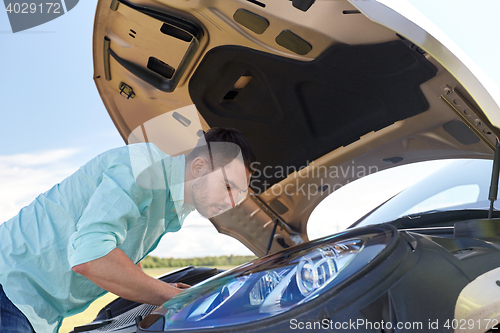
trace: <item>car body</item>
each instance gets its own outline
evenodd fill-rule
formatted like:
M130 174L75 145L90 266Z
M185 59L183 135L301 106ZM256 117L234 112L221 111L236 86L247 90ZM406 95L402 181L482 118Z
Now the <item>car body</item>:
M419 187L435 188L425 181L409 188L362 218L353 228L310 242L307 234L308 217L318 204L339 187L375 171L428 160L459 159L493 160L500 115L496 83L480 75L485 73L438 33L435 37L423 28L377 0L336 1L99 0L94 27L94 79L105 106L126 143L153 142L170 155L184 153L193 147L202 130L217 126L238 128L248 138L257 155L250 193L234 208L210 219L217 230L239 240L260 258L208 279L154 310L135 307L121 299L110 305L110 314L104 319L105 308L92 324L74 331L289 331L299 329L333 331L399 332L420 330L486 332L500 321L497 280L500 278L500 242L495 212L492 220L480 204L475 210L466 205L449 211L399 217L395 212L400 207L403 215L411 205L433 196ZM176 274L162 277L167 282L184 282L197 268L188 268L183 279ZM431 182L447 186L446 177L437 175ZM455 168L472 175L480 167ZM459 183L451 176L450 185ZM408 203L406 210L399 203Z

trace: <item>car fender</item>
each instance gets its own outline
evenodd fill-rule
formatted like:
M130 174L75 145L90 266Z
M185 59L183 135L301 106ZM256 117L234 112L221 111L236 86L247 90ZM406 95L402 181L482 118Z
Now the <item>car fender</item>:
M459 333L463 332L474 333L487 331L500 322L500 268L496 268L479 276L468 284L461 292L457 300L455 308L456 329L453 331ZM472 323L472 325L467 324Z

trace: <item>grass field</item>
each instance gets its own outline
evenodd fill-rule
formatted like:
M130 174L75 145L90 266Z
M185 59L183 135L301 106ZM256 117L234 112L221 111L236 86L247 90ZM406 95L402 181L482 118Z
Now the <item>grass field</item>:
M106 305L117 297L116 295L109 293L103 296L95 301L90 305L88 309L81 313L70 317L65 318L59 331L61 333L67 333L71 331L76 326L84 325L93 321L99 311ZM152 277L156 277L170 271L178 269L178 267L171 268L164 268L148 269L144 269L145 273ZM229 269L233 267L217 267L223 269Z

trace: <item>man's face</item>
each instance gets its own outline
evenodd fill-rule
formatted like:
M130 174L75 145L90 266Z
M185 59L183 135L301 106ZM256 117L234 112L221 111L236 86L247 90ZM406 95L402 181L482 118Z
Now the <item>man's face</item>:
M245 168L243 163L238 158L227 165L212 172L208 172L196 180L192 185L192 189L193 199L195 207L202 216L209 218L220 214L235 206L237 203L247 195L250 178L250 172Z

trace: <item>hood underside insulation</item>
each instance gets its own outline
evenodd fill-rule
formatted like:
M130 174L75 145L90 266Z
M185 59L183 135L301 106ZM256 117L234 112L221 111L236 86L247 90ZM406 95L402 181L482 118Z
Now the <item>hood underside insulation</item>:
M204 118L211 127L233 127L243 132L248 138L255 152L261 168L268 166L275 168L280 166L291 171L290 166L298 168L338 148L358 140L361 136L428 110L429 106L419 86L436 75L436 69L422 54L411 48L403 41L392 41L384 43L369 45L333 45L311 62L299 61L238 46L219 46L208 52L194 74L189 84L191 98ZM259 193L288 175L266 177L267 185L263 185L264 177L261 172L261 180L254 190Z

